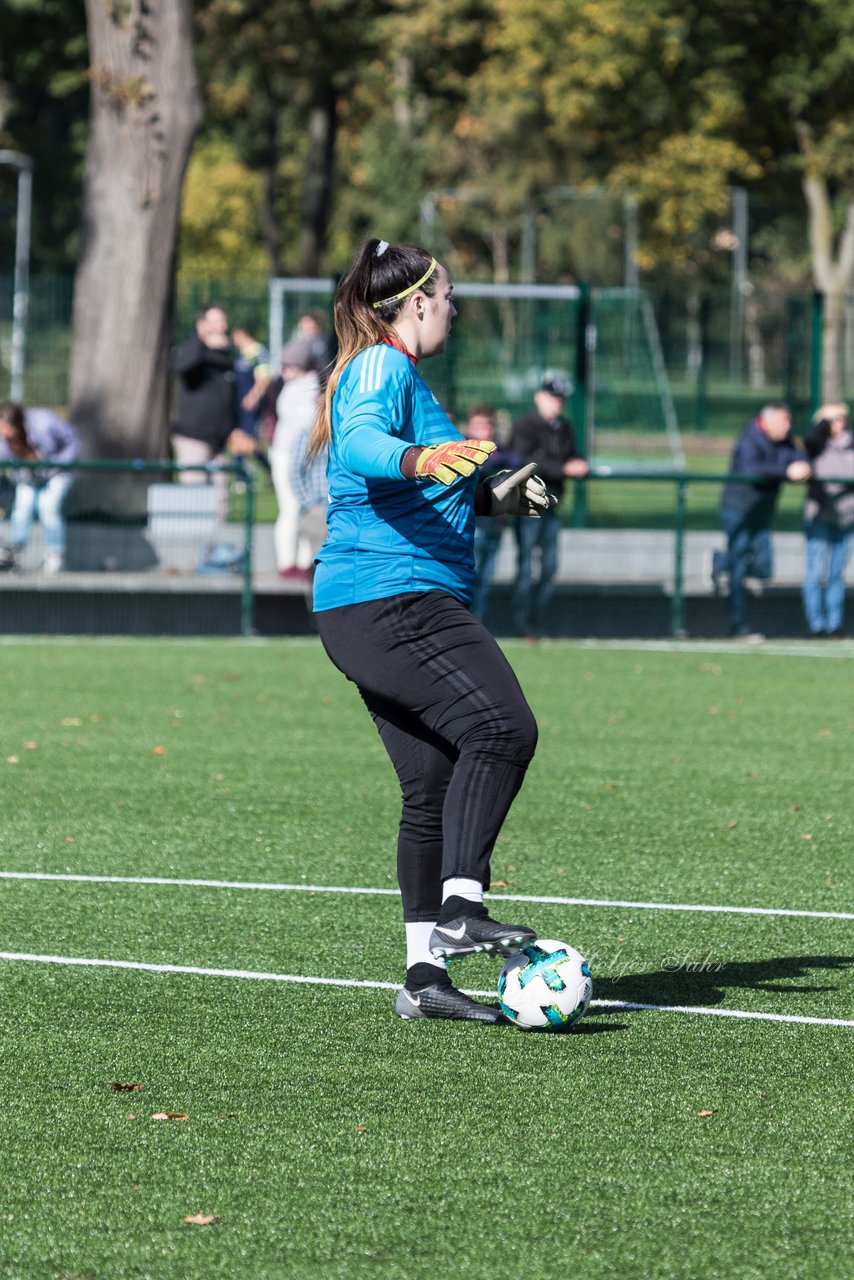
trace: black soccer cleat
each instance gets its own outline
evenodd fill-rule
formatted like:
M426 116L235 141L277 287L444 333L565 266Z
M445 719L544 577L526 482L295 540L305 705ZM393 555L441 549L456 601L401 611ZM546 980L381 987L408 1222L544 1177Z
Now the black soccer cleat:
M403 987L398 995L395 1008L396 1015L404 1019L439 1018L457 1020L468 1020L494 1024L505 1020L499 1008L481 1004L447 982L433 984L413 992Z
M480 952L507 955L514 953L536 939L535 931L525 926L502 924L493 920L485 914L458 917L444 923L437 923L429 938L429 949L436 959L450 959Z

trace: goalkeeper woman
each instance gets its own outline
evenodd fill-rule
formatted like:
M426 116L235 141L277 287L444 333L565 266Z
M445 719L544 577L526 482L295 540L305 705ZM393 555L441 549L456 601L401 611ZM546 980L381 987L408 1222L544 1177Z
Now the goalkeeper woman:
M316 625L329 658L357 686L398 775L403 796L396 858L406 934L406 980L395 1009L404 1018L436 1017L495 1022L501 1015L453 987L445 960L478 951L508 954L536 938L533 929L492 921L483 904L493 846L536 748L537 727L514 673L493 637L468 610L474 583L473 540L476 514L539 516L552 502L531 465L480 481L478 469L496 446L490 442L465 440L445 414L418 371L419 362L444 351L456 312L447 270L423 249L371 239L364 243L335 297L335 323L339 350L309 443L311 456L328 449L328 537L318 554L313 596Z

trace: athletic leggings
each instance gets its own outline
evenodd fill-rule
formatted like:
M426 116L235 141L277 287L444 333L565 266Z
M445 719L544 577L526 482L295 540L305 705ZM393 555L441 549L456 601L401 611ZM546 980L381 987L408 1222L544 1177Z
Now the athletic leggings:
M519 789L537 744L537 726L513 671L493 637L462 603L442 591L404 593L378 600L318 612L314 617L324 646L333 663L357 685L400 779L403 805L398 840L398 873L405 921L434 921L439 914L443 880L454 875L480 880L488 889L490 854L505 818Z

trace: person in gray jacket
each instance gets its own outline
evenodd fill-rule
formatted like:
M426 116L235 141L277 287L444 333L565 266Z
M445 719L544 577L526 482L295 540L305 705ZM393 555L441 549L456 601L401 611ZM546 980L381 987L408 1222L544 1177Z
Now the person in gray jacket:
M813 417L811 428L804 438L805 449L812 461L812 472L804 509L804 528L806 540L806 569L803 587L803 603L810 635L836 637L842 635L845 585L844 578L854 533L854 436L851 431L848 405L834 402L822 406ZM843 481L850 478L850 485L828 481Z
M64 566L65 540L65 523L62 517L62 505L72 480L71 472L48 464L73 462L80 454L80 438L75 428L58 414L47 408L26 408L8 400L0 405L0 463L15 460L33 463L44 462L44 466L9 468L9 477L14 487L14 500L10 517L8 567L16 567L28 541L33 521L37 515L43 531L45 542L44 571L50 573L59 572Z

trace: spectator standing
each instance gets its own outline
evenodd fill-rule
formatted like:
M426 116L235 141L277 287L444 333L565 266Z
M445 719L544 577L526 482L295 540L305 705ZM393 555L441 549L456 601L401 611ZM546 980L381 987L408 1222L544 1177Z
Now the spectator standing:
M476 516L474 537L475 583L471 607L473 615L482 621L487 613L490 593L498 551L507 523L507 516ZM486 441L496 441L496 412L488 405L478 405L470 408L463 432L467 439ZM524 463L515 454L499 445L481 469L481 477L485 479L503 469L516 469Z
M171 366L179 381L177 408L172 434L173 454L178 464L202 467L211 462L221 462L230 436L236 424L235 397L235 369L228 336L228 319L223 309L215 305L207 305L198 312L193 336L172 350ZM217 489L219 515L224 518L227 508L226 475L219 473L213 478ZM179 472L179 482L187 484L205 483L208 478L204 471Z
M333 360L333 345L323 327L323 317L321 312L313 310L302 313L298 320L295 337L308 340L310 344L312 367L318 375L321 387L325 387Z
M843 633L844 579L854 531L854 437L851 430L848 406L842 403L830 403L821 407L813 417L811 427L804 439L805 449L813 464L804 511L804 528L806 540L806 568L803 589L803 602L809 631L812 636L840 637ZM851 479L851 486L826 481Z
M234 363L234 382L236 401L236 419L235 430L230 440L231 449L236 453L255 452L259 444L260 424L263 401L270 383L270 356L266 348L256 339L248 326L242 325L234 327L232 337L238 355Z
M279 511L274 531L274 544L279 573L286 578L303 578L309 575L312 561L312 549L307 538L300 533L300 500L292 485L292 470L299 461L298 451L307 431L313 424L320 395L320 382L312 362L311 343L305 339L292 339L282 350L282 389L277 400L277 423L270 452L270 462Z
M289 482L298 506L298 538L307 545L310 559L308 571L305 576L308 608L312 609L312 587L315 559L326 538L327 530L326 516L329 498L329 490L327 476L328 450L322 447L317 454L310 453L310 443L313 423L308 423L294 439L290 460Z
M577 448L573 424L563 413L567 391L564 380L549 376L534 395L535 408L517 421L513 428L510 444L512 452L526 462L534 463L551 496L559 503L563 496L567 479L586 477L589 467ZM519 520L517 524L518 566L512 601L514 624L521 633L533 637L542 629L554 592L554 579L558 568L561 524L559 508L555 506L546 511L540 520ZM539 551L539 575L536 586L533 581L533 560L535 551Z
M775 402L764 405L758 415L746 424L733 449L730 462L730 476L749 475L762 477L752 484L729 479L722 490L719 520L727 537L727 551L714 553L712 570L713 584L717 587L722 573L729 573L729 610L732 637L759 643L765 638L748 623L746 576L769 580L773 573L771 526L780 488L784 480L803 482L810 476L810 466L805 454L797 449L791 435L791 412L786 404Z
M46 573L56 573L64 567L65 543L65 523L62 517L62 504L72 481L70 472L46 465L38 468L15 468L10 475L15 495L11 513L9 535L12 558L15 563L28 542L33 521L37 516L44 533L46 547L43 568ZM52 463L67 463L76 460L80 453L80 438L75 428L58 414L47 408L24 409L22 405L10 401L0 404L0 463L12 460Z

